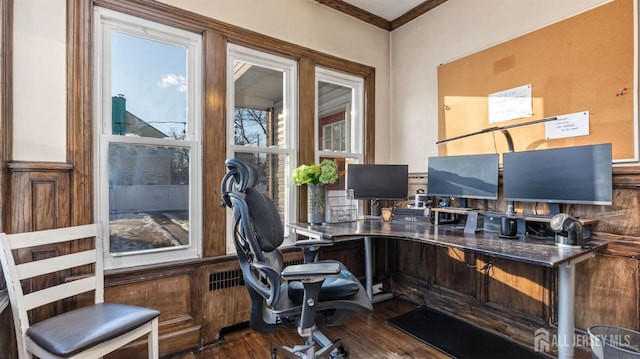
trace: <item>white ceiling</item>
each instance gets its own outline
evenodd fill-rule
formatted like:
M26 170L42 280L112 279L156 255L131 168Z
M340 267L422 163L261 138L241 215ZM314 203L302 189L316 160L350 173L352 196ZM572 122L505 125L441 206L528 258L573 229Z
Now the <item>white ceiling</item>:
M346 2L390 21L394 20L425 1L426 0L343 0Z

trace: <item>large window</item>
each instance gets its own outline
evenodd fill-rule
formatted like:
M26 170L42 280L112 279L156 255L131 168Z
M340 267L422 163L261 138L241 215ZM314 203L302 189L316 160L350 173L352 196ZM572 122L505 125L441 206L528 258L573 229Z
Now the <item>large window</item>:
M294 149L297 119L296 96L296 62L288 59L243 47L230 44L228 50L227 92L228 96L227 120L228 156L238 158L253 164L259 170L259 182L257 188L273 199L279 209L284 224L295 220L295 200L290 175L295 154ZM227 235L227 252L235 252L232 236Z
M110 268L147 264L199 257L201 250L201 143L200 138L202 83L202 48L200 35L96 7L95 14L95 69L96 187L96 216L103 224L105 267Z
M363 163L363 119L364 107L363 92L364 80L358 77L322 68L316 68L316 127L317 141L316 156L318 161L325 159L332 159L338 164L340 176L338 182L329 189L346 189L345 169L347 163Z

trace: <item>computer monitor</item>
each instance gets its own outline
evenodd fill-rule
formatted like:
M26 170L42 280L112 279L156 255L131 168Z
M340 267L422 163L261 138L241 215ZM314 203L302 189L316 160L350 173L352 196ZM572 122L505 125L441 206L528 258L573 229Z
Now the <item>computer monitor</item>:
M427 193L429 196L452 197L463 199L462 203L466 203L464 199L490 199L494 200L498 198L499 160L499 154L475 154L473 155L437 156L429 157L428 161L427 186Z
M562 203L608 205L612 204L612 144L599 144L551 149L503 153L503 195L505 200L512 201L539 202L558 204Z
M354 199L377 200L406 200L408 195L408 165L382 164L347 164L347 189L353 189Z

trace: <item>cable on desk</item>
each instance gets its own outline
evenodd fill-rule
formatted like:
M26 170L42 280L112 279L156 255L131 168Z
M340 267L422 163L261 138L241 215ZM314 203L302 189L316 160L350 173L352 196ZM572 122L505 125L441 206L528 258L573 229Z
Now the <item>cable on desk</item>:
M464 263L467 267L477 269L483 271L483 274L487 275L492 266L502 260L502 258L498 258L494 261L493 262L485 261L484 265L480 268L476 265L472 265L467 263L466 262L455 250L453 252L456 257L460 262Z

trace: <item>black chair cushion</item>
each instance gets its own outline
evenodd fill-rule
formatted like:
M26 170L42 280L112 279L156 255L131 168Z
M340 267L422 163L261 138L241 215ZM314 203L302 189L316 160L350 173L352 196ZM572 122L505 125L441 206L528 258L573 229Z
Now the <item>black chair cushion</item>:
M112 303L102 303L84 307L55 316L37 323L28 328L26 334L31 340L49 352L62 357L68 357L96 345L114 338L139 327L144 324L159 316L160 312L152 309L134 306Z
M284 239L284 227L278 209L270 198L265 194L260 192L254 188L247 188L245 198L249 211L253 228L260 246L263 252L271 252L279 247L282 243Z
M344 299L348 298L358 293L359 289L359 285L354 280L352 275L348 271L343 269L339 275L335 277L330 277L325 280L322 285L319 296L319 301L326 301ZM298 281L290 281L288 284L288 298L295 303L299 304L303 302L304 294L304 288L302 282Z

